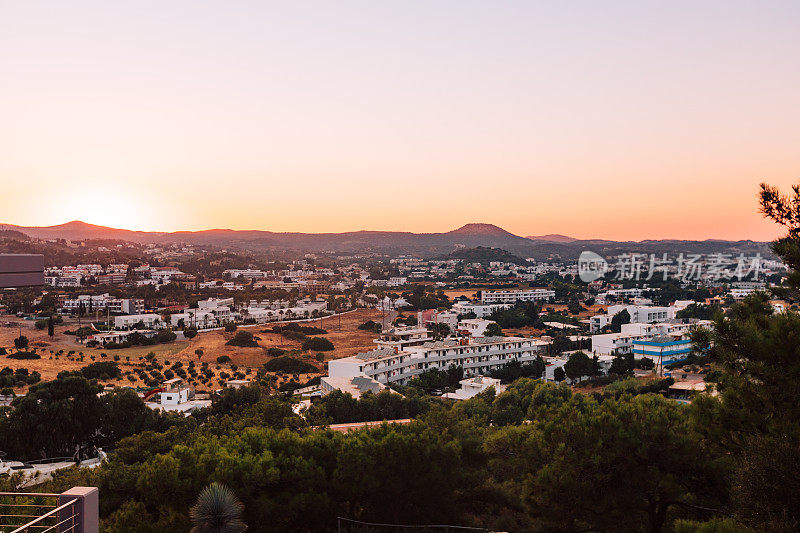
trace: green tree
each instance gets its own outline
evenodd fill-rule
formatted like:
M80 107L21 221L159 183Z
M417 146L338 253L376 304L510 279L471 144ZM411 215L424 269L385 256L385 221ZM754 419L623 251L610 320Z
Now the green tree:
M15 348L19 350L23 350L27 348L29 343L28 339L25 335L20 335L20 336L14 339L14 344Z
M571 354L564 366L564 371L567 377L573 380L579 380L586 376L592 375L594 366L592 360L588 355L581 351Z
M612 331L619 333L623 324L627 324L631 322L631 317L627 309L623 309L623 310L615 314L612 318L610 324Z
M608 399L599 404L594 400L581 395L575 395L542 411L531 424L502 429L487 439L486 449L490 456L490 467L501 478L504 472L517 471L512 479L517 483L528 512L546 529L573 531L592 530L662 531L670 509L677 505L717 504L706 492L718 481L717 473L706 456L700 440L692 431L684 408L656 395ZM506 455L513 448L513 456Z
M491 322L485 329L484 335L488 337L495 336L503 336L503 331L500 325L495 322Z
M689 334L694 352L699 356L713 359L713 340L711 331L707 328L702 327L692 328Z

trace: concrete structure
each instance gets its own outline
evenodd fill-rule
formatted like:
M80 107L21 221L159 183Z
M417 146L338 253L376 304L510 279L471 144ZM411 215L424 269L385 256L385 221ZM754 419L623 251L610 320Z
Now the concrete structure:
M631 305L612 305L607 308L607 313L603 315L595 315L590 318L590 331L595 332L600 330L611 323L612 318L619 313L626 310L630 316L630 323L645 323L660 322L675 319L676 307L666 307Z
M405 327L393 327L386 331L381 333L378 339L373 340L380 348L390 348L398 352L410 346L418 346L433 340L427 328L415 326L409 326Z
M483 337L488 326L496 322L477 318L475 319L464 319L458 322L457 331L459 334L468 335L474 337Z
M504 304L487 304L467 302L460 302L454 304L451 309L454 312L460 315L474 313L477 318L484 318L489 316L496 311L503 310L511 308L514 305L510 303Z
M460 381L461 387L454 392L444 394L444 397L457 400L465 400L477 395L493 387L498 395L506 388L500 385L500 380L498 379L482 376L475 376L477 377L468 378Z
M706 320L690 322L667 322L650 324L640 323L622 324L620 333L615 333L595 335L591 336L592 346L592 353L599 355L625 354L632 353L633 346L635 341L652 341L655 337L672 336L684 337L693 327L711 327L713 322Z
M367 376L383 384L393 383L406 384L408 380L425 371L435 369L444 370L452 366L461 366L466 377L482 375L501 368L512 361L518 361L523 364L533 361L544 352L549 343L538 339L515 337L480 337L455 340L428 342L420 346L408 347L398 352L390 348L383 348L340 359L329 361L328 366L330 377L344 377Z
M706 391L707 386L704 380L689 380L685 381L677 381L668 388L668 397L681 403L689 403L695 395Z
M104 346L110 343L120 344L129 341L132 335L136 334L150 338L155 336L157 332L154 330L144 330L132 329L134 330L113 331L97 333L88 337L86 341L96 341Z
M80 295L74 298L65 299L61 305L63 311L74 314L78 313L82 304L84 313L97 311L108 312L116 314L142 314L144 311L144 300L140 299L123 299L111 297L108 293L98 295Z
M692 351L692 344L687 335L681 334L672 334L652 337L650 340L634 340L632 346L632 352L636 358L641 358L646 357L654 361L656 367L663 366L685 360Z
M170 322L173 327L177 327L183 320L183 326L201 329L220 327L226 322L233 321L234 317L229 306L233 304L233 298L211 298L198 302L198 309L187 309L182 313L174 314L170 316Z
M124 329L133 327L140 322L142 322L146 328L152 329L162 327L163 325L162 318L160 315L152 313L146 313L148 314L123 315L114 317L114 325L115 329Z
M327 376L321 378L321 388L322 396L326 396L335 390L339 390L345 393L349 393L356 399L360 398L363 393L370 392L376 394L389 387L367 376L341 376L337 377Z
M430 310L420 311L417 314L417 321L419 325L423 327L432 326L439 324L447 325L451 332L455 331L458 325L458 314L451 311L440 311L429 309Z
M174 378L164 382L159 393L157 402L146 402L147 406L153 409L158 409L166 411L173 411L182 413L187 416L194 411L211 405L211 399L195 399L195 389L187 384L180 378Z
M37 254L0 254L0 289L5 288L11 288L35 286L42 286L45 284L44 273L44 256Z
M244 387L250 386L251 381L247 379L230 379L225 382L226 387L237 389Z
M481 304L514 304L518 302L529 301L549 301L555 298L555 291L541 288L536 289L520 290L486 291L481 291Z

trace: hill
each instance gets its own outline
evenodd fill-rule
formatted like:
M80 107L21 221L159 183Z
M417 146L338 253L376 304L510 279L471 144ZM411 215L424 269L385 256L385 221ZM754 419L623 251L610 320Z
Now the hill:
M546 234L548 235L534 236L526 236L527 239L535 241L551 242L560 243L567 243L576 241L577 239L567 236L559 234Z
M0 223L0 231L14 232L38 239L101 240L124 241L141 244L161 244L184 243L207 247L259 251L286 251L352 253L414 254L426 257L439 257L462 249L497 248L516 256L544 261L551 260L575 260L583 250L591 250L604 255L617 255L625 253L701 253L760 254L765 257L773 257L768 243L749 241L718 241L652 240L636 242L620 242L604 240L577 240L561 235L548 235L532 238L517 236L495 225L483 223L470 223L452 231L441 233L416 233L396 231L361 231L337 233L320 233L276 232L257 230L214 229L199 231L156 232L133 231L94 225L79 221L74 221L63 224L43 227L27 227Z
M445 258L450 259L458 259L473 263L480 263L487 266L490 262L497 261L519 264L525 264L526 260L515 255L501 248L485 247L478 247L474 248L457 250L451 253Z

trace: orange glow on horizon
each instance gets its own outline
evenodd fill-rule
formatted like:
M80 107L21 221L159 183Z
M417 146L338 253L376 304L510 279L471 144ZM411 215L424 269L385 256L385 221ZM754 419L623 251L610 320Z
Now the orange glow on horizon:
M192 2L50 3L33 0L5 5L0 47L15 51L0 58L0 110L5 128L0 128L0 223L44 226L73 220L137 230L170 231L221 228L317 233L368 230L445 232L470 222L489 222L520 236L550 234L614 240L681 239L772 240L783 232L758 214L757 187L762 180L785 189L800 180L800 68L799 3L702 3L583 5L532 2L395 4L268 4L246 0L236 8L214 1L200 9Z

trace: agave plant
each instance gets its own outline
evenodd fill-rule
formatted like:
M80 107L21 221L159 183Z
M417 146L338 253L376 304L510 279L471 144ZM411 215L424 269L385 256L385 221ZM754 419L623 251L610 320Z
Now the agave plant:
M190 533L239 533L246 530L247 526L241 519L243 505L229 488L214 481L201 492L195 504L190 511L190 516L194 526Z

